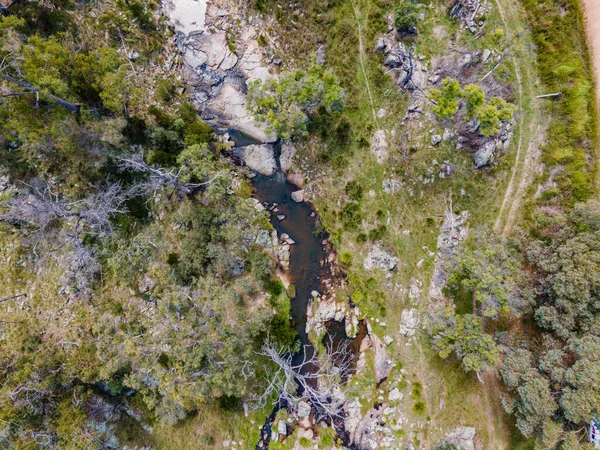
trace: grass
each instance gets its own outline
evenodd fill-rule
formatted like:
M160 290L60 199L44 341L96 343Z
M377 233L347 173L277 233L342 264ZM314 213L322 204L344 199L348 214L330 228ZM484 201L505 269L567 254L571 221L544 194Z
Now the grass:
M568 0L559 4L548 0L521 0L531 27L533 39L537 47L537 57L540 75L545 91L563 93L558 99L546 103L550 119L546 144L542 149L542 159L545 165L544 178L556 167L562 168L562 174L556 178L560 188L542 197L538 204L560 205L568 208L576 202L589 198L595 190L594 180L597 176L595 166L596 150L598 142L595 97L592 81L591 63L586 42L582 13L577 0Z
M435 250L447 195L453 195L455 211L469 210L472 215L470 226L494 222L516 157L516 143L523 130L517 127L508 155L489 171L476 171L468 154L455 151L453 144L444 142L435 148L429 144L430 133L443 134L443 127L423 116L421 123L400 125L410 99L400 94L382 68L383 57L374 51L375 39L387 29L386 12L391 9L391 2L357 0L353 2L324 2L328 10L321 13L322 34L326 36L326 63L338 76L347 90L348 100L343 116L350 122L352 138L341 146L324 128L333 128L324 122L311 131L318 137L303 150L312 167L320 167L323 174L312 186L317 192L316 206L344 261L352 261L348 274L348 285L338 293L339 298L350 295L366 316L380 321L370 320L378 336L395 335L403 308L411 306L425 310L429 278L434 266L434 258L429 251ZM401 402L404 414L419 425L419 439L430 444L435 442L450 428L460 424L476 426L478 434L485 445L493 441L486 428L481 426L481 387L474 377L466 375L456 363L440 360L430 348L427 337L414 343L399 339L390 348L395 360L402 360L408 375L402 379L415 398L414 402ZM449 38L457 36L453 46L471 49L498 48L498 38L489 33L474 41L469 33L458 32L457 24L447 17L446 3L434 0L424 11L426 17L419 23L419 35L413 39L417 53L424 55L427 60L448 51ZM380 240L384 246L395 251L401 261L390 279L382 272L366 272L361 262L375 240ZM529 35L519 30L524 25L511 15L506 35L514 47L524 47L514 51L518 60L531 67L532 54ZM369 151L370 136L378 129L387 130L390 156L388 163L379 166ZM533 111L530 105L535 77L532 69L521 75L526 86L520 112L526 123L532 122ZM355 377L357 393L366 399L379 397L373 389L371 376ZM512 64L501 65L493 74L500 83L514 84L516 79ZM390 195L382 191L382 180L393 177L406 184L397 193ZM422 300L411 300L406 296L413 277L423 282ZM350 203L358 204L359 216L354 215L345 227L339 213ZM496 9L488 15L486 29L493 30L504 25ZM439 179L440 166L445 160L455 165L455 173L451 178ZM364 51L360 61L358 32L360 28ZM496 436L509 448L510 436ZM446 409L439 411L439 399L444 396ZM383 117L373 116L380 108L387 112ZM394 382L394 372L383 388ZM435 183L423 182L436 174ZM361 400L364 410L371 407ZM514 89L513 101L519 102ZM362 195L355 195L359 185Z

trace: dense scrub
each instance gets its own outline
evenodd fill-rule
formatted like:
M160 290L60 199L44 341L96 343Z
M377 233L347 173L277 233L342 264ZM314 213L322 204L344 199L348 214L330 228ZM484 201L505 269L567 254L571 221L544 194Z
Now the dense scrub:
M253 239L260 228L269 228L267 213L258 213L250 199L251 185L224 157L210 127L199 119L193 106L183 100L175 71L178 55L167 39L171 33L152 2L116 1L98 3L18 4L7 17L0 17L0 175L3 181L0 196L0 336L0 447L5 448L101 448L115 433L105 422L122 414L124 407L142 422L171 426L203 406L235 411L260 388L262 363L255 353L267 336L280 345L292 346L296 336L289 324L289 302L279 283L272 280L273 263Z

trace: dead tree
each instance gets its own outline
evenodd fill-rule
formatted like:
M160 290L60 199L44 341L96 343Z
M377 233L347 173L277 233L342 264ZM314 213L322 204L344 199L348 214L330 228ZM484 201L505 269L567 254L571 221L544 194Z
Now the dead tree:
M392 68L387 73L398 71L402 71L405 73L404 77L401 81L401 87L408 89L415 89L418 87L411 81L415 70L415 63L413 59L413 47L411 46L407 52L401 44L392 53L390 59L385 63Z
M140 195L156 191L165 186L170 186L185 195L189 195L198 189L204 188L223 175L222 173L217 173L213 178L201 183L187 183L181 181L181 176L184 166L170 169L158 167L150 164L145 161L142 149L133 149L133 151L118 155L115 157L118 163L118 167L120 171L131 170L137 172L146 173L148 176L148 183L138 185Z
M347 388L343 382L349 374L352 360L347 343L343 343L335 348L329 346L330 350L323 355L309 354L308 349L304 348L302 361L298 363L293 362L293 355L286 349L279 348L272 342L266 341L259 354L266 357L275 364L275 371L268 374L268 385L263 394L257 401L257 408L266 407L266 402L275 394L293 409L297 409L299 401L304 399L315 409L317 420L328 419L332 421L343 418L343 406L345 402Z
M43 92L39 89L33 86L23 75L14 63L18 60L13 57L13 52L10 52L2 57L0 61L0 78L10 83L25 89L25 91L17 92L11 91L1 95L1 97L9 97L32 94L35 95L36 100L35 104L35 108L39 107L40 94L44 95L55 102L62 107L76 114L80 113L80 105L72 103L53 95L53 94L47 92ZM11 75L6 72L10 69Z
M90 234L102 236L112 234L113 228L111 220L112 216L127 211L124 205L125 201L131 197L131 191L124 190L117 184L108 185L89 197L74 201L69 201L53 191L47 181L42 188L22 182L21 183L29 188L29 192L16 194L7 201L4 206L5 211L0 216L0 220L13 224L24 224L33 229L40 239L44 239L47 233L57 225L64 222L71 222L70 233L71 237L77 237L84 231Z

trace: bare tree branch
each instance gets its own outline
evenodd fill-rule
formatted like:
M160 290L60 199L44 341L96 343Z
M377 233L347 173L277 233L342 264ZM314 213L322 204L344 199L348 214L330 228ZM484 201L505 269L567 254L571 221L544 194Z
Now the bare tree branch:
M352 359L347 342L343 342L334 349L332 341L324 355L313 354L308 348L304 348L302 362L294 363L292 354L285 349L278 348L268 340L263 346L259 354L268 358L275 364L275 371L269 375L267 388L257 402L257 407L262 408L273 394L277 394L278 398L285 401L293 409L297 409L300 400L304 399L315 409L317 420L328 419L339 419L343 417L343 406L345 401L347 388L344 383L351 370Z

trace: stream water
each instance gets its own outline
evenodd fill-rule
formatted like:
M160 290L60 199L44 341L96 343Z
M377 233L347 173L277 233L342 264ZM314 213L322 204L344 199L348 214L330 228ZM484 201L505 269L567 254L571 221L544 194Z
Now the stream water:
M319 291L323 280L331 276L330 268L327 262L327 250L325 246L328 236L319 226L319 219L309 203L295 202L290 195L299 188L288 181L280 169L275 174L269 177L257 174L251 181L255 189L254 197L262 203L270 206L276 203L278 211L271 213L270 221L279 236L285 232L296 243L291 246L288 276L295 289L295 295L291 302L291 321L301 343L301 351L294 355L294 363L300 363L304 357L309 360L315 350L308 338L306 331L307 313L312 291ZM278 410L287 405L277 404L267 418L261 430L261 436L256 449L267 449L271 438L271 429ZM345 333L343 323L332 322L327 325L328 333L336 343L348 339ZM255 144L254 140L235 130L228 130L230 137L238 147ZM358 346L363 335L361 323L360 336L349 344L353 355L358 354ZM279 220L276 215L284 215L285 219ZM304 370L310 371L311 367L305 366Z

